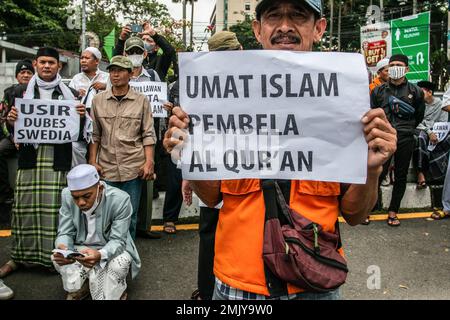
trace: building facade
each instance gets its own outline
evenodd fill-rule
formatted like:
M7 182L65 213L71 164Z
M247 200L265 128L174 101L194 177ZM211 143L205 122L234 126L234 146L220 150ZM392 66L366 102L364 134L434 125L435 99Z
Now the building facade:
M214 31L218 31L227 30L232 26L239 23L244 21L247 15L253 19L254 15L256 6L260 0L216 0L216 4L214 7L210 20L210 25L215 26Z

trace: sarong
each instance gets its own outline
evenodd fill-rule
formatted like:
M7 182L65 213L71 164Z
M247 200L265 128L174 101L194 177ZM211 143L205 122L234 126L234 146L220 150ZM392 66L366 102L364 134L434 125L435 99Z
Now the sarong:
M50 267L53 265L50 258L53 249L58 227L59 211L61 204L61 195L62 189L66 187L66 178L67 172L63 171L54 171L53 166L53 157L54 149L52 145L40 145L37 150L37 166L33 169L19 169L17 173L15 195L12 217L12 237L13 241L11 257L15 262L24 263L39 264L46 267Z

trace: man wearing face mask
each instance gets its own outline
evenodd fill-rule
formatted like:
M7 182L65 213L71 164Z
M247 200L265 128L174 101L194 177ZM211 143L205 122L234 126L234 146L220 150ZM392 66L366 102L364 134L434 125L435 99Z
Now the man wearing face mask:
M125 43L125 54L131 61L133 65L133 70L132 75L131 82L137 82L154 81L161 82L160 78L156 71L150 68L143 68L143 62L147 56L147 52L144 47L144 42L141 38L137 37L130 37Z
M133 210L129 195L125 192L100 181L99 175L95 167L91 165L82 164L72 169L67 176L68 187L62 191L62 205L60 210L58 234L55 243L56 248L63 251L55 252L52 256L53 263L57 271L61 274L64 288L68 293L67 300L80 300L86 297L90 293L93 300L113 300L126 299L126 278L130 268L132 279L136 276L141 266L140 259L134 243L128 230ZM63 257L64 250L77 251L75 255Z
M406 75L409 70L408 63L408 57L400 54L391 56L389 63L389 82L375 88L371 96L371 108L383 108L391 124L397 131L397 150L394 155L394 173L395 179L387 222L389 226L399 226L400 222L397 217L401 201L405 192L409 165L411 160L415 144L414 136L415 128L423 121L425 110L425 104L423 91L417 86L411 83L406 79ZM390 160L383 166L383 171L380 177L380 183L384 178L388 171Z
M93 131L93 138L94 142L90 144L89 155L89 164L94 165L108 184L125 191L130 195L133 208L133 214L130 225L130 232L134 240L136 233L137 214L142 190L143 180L154 180L154 145L156 141L153 123L153 118L148 98L144 95L133 90L129 84L133 69L133 64L129 58L122 56L114 56L108 67L112 88L100 93L94 97L92 105Z
M143 63L144 67L154 69L158 74L161 79L165 79L166 76L172 62L174 62L174 69L177 69L176 60L176 52L173 46L168 42L166 38L158 34L148 22L143 23L143 32L139 33L139 36L144 40L144 48L147 54L145 55ZM125 43L131 32L131 26L125 26L122 30L115 48L115 55L122 55L126 49ZM159 49L162 49L162 55L158 54Z
M147 53L144 47L144 41L138 37L130 37L125 43L125 54L131 61L133 65L132 77L131 77L130 82L143 82L154 81L159 82L161 81L158 74L155 70L144 68L143 63L147 55ZM140 237L151 239L157 239L161 238L161 233L150 231L151 225L151 213L146 208L147 200L146 196L148 187L146 182L144 183L142 188L140 206L138 213L136 235ZM154 118L154 127L158 140L155 147L155 168L156 174L158 177L158 171L156 171L159 166L160 154L162 149L161 142L161 137L158 138L161 118ZM158 192L154 188L154 192Z

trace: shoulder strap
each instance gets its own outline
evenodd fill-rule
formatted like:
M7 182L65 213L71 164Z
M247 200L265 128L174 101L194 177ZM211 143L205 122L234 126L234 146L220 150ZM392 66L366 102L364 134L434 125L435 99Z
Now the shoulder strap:
M273 219L279 218L279 207L277 204L278 190L285 195L283 198L284 202L289 201L290 185L290 181L260 180L263 193L265 205L265 221ZM264 268L266 283L271 298L275 298L289 294L287 288L287 283L277 278L264 264ZM281 187L277 185L281 183ZM284 216L282 213L281 215L283 218Z
M85 105L90 94L93 88L93 86L91 85L88 90L85 96L82 101L82 105L83 104Z
M146 70L150 77L151 82L152 81L156 81L155 70L151 68L147 68Z
M340 229L339 220L338 218L335 224L335 231L338 236L338 246L337 248L338 250L342 248L341 236Z

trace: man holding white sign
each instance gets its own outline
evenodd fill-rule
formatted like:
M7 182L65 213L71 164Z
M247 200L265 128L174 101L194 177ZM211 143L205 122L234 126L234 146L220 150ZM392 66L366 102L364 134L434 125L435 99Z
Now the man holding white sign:
M18 155L19 159L16 183L16 197L13 209L12 225L13 245L11 259L0 270L0 277L4 276L18 268L18 263L26 263L39 264L49 268L53 265L50 259L58 225L58 213L61 203L61 191L66 185L66 174L71 169L72 157L72 141L88 137L89 132L84 132L85 116L85 106L75 102L76 92L68 87L61 81L61 77L58 72L61 66L59 60L59 52L52 48L40 48L33 63L36 73L27 85L18 86L14 93L15 103L7 117L10 126L15 128L15 138L19 145ZM72 129L67 131L64 127Z
M330 232L334 232L337 219L340 212L350 225L357 225L365 219L376 200L378 180L383 164L395 151L396 139L395 132L381 109L368 111L367 83L351 88L359 107L357 116L349 117L345 110L355 101L339 102L339 93L346 89L339 86L340 79L366 78L365 67L357 62L355 71L346 68L338 71L333 65L319 66L315 60L324 63L325 58L310 54L298 55L292 53L283 54L279 51L262 53L258 58L266 63L261 69L273 65L281 71L264 79L264 74L243 74L237 78L218 73L219 80L206 83L207 76L195 79L192 74L191 84L203 82L197 94L205 98L213 91L215 97L208 97L210 102L225 98L246 99L250 103L265 101L257 110L240 105L247 114L242 114L236 119L219 117L223 109L232 107L227 100L221 110L204 111L197 109L197 118L188 116L180 107L174 108L164 143L167 150L177 152L185 140L188 127L195 134L195 122L203 121L202 126L209 136L219 122L221 128L228 126L227 132L259 133L273 136L275 142L290 136L299 138L307 134L305 126L322 138L316 141L323 149L311 149L315 155L311 158L307 149L302 153L290 153L295 161L281 159L280 163L292 171L290 177L308 176L310 169L314 170L315 179L321 175L325 181L357 182L366 184L342 184L334 182L291 180L289 203L291 207ZM215 299L335 299L339 298L339 290L323 294L311 295L302 288L284 283L277 294L269 283L273 283L267 273L262 256L265 215L264 197L259 177L269 178L270 169L267 164L271 163L273 178L278 178L284 174L269 161L270 156L266 152L257 164L261 172L247 176L253 179L243 179L245 172L233 180L201 181L190 181L193 190L208 207L215 207L223 198L216 235L214 270L216 278ZM313 44L319 42L326 29L326 21L322 16L322 4L320 0L287 0L275 1L263 0L258 4L253 29L257 39L265 49L296 51L312 51ZM354 148L362 153L368 152L368 157L349 154L356 160L346 163L358 168L350 176L334 174L343 167L335 167L323 146L335 147L339 142L332 136L335 132L356 144ZM329 130L330 124L322 118L328 113L348 121L340 123L340 130L335 130L326 138L319 132ZM313 104L320 110L308 117L301 117L302 111L308 107L301 99L322 100ZM288 76L299 64L304 68L296 71L295 76L302 76L302 80L294 87ZM192 66L181 64L181 87L189 88L185 67ZM250 83L258 78L261 85L258 98L250 88ZM281 110L283 103L293 98L299 99L296 105ZM225 78L224 91L217 91L210 89ZM230 52L227 64L240 57L238 52ZM197 58L201 60L198 56L182 56L182 63ZM318 153L328 164L313 162ZM326 57L329 61L346 56L338 55ZM243 90L235 90L233 83L240 83ZM364 137L369 145L359 144ZM224 178L232 177L235 172L231 171ZM187 95L196 96L193 88ZM314 142L305 147L315 148ZM181 103L190 101L185 96ZM252 58L257 58L258 54L252 53ZM190 61L194 68L197 61ZM241 62L244 71L246 62ZM194 134L190 139L199 139ZM308 63L315 63L308 69ZM254 148L250 140L248 146ZM243 167L249 163L239 163ZM364 100L367 105L360 106ZM205 164L204 172L209 169ZM213 170L208 175L215 175ZM236 139L237 144L243 140ZM342 152L338 155L345 158ZM304 168L303 174L299 168Z
M14 139L16 143L47 143L60 144L78 141L80 130L80 118L76 110L77 101L60 101L29 99L21 99L17 98L15 102L19 117L14 127Z
M425 106L426 106L423 121L417 127L415 131L415 135L417 139L416 149L413 155L413 162L414 166L417 170L417 188L422 189L427 187L427 178L430 180L439 180L445 176L448 159L448 144L440 144L448 134L448 127L447 123L448 117L448 113L442 110L442 101L434 96L435 87L433 83L428 81L421 81L416 84L422 89L424 94ZM433 159L433 168L431 165L431 159Z

